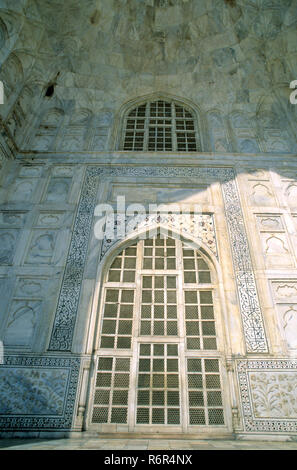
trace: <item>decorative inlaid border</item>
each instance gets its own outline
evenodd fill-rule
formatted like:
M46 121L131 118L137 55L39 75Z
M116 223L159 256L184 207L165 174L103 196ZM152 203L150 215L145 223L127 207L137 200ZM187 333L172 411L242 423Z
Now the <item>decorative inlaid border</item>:
M242 317L243 328L248 352L267 352L268 350L261 310L260 308L249 248L238 191L235 181L235 174L233 168L171 167L110 167L88 166L80 199L73 232L55 318L49 350L70 351L71 347L77 313L85 260L86 256L95 206L98 186L101 177L135 177L139 178L148 177L158 177L173 178L178 177L193 178L203 181L208 180L221 181L230 236L232 253Z
M128 236L135 232L136 234L146 228L160 224L164 225L168 229L168 233L171 230L177 229L177 231L185 236L189 235L205 243L212 253L218 258L215 228L212 214L176 214L145 214L137 215L137 220L133 217L125 217L125 234ZM112 240L105 236L103 240L100 259L104 256L117 240L115 235ZM117 219L117 215L116 213L114 223L109 225L109 233L116 235L117 226L122 222Z
M237 373L241 399L242 415L243 419L244 431L249 432L292 432L297 433L297 421L296 417L283 419L277 418L259 418L255 416L255 401L263 399L269 408L269 399L276 406L275 400L280 400L281 406L286 406L286 402L289 398L290 388L296 402L296 391L288 382L287 390L284 397L279 390L279 385L275 377L276 374L281 374L282 380L286 381L286 375L290 374L296 383L297 373L297 360L282 359L270 360L262 360L258 359L252 360L247 360L243 359L236 362ZM256 390L252 390L252 385L250 383L250 376L253 372L256 374L262 374L264 382L266 377L270 375L271 379L272 385L261 393Z
M33 386L35 395L38 395L38 389L41 385L37 376L47 369L61 371L68 370L67 379L65 387L63 410L62 414L56 415L48 415L44 414L32 415L0 415L0 430L8 431L17 430L67 430L71 429L73 419L79 375L81 358L75 357L61 357L39 356L20 356L12 355L4 357L4 365L0 365L0 369L5 369L9 370L13 367L16 371L24 368L32 370L36 373L36 382L28 383L24 393L29 394L33 394L31 389ZM14 390L10 391L13 395ZM50 384L54 387L56 385ZM42 389L40 391L42 396Z

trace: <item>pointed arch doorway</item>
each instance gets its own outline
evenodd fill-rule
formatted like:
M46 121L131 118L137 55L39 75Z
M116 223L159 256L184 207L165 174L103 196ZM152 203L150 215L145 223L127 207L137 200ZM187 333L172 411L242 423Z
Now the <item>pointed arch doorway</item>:
M226 434L230 429L230 419L227 376L224 366L224 338L216 274L212 264L203 251L196 248L193 243L163 234L160 230L152 237L132 242L113 259L103 281L99 310L94 372L91 379L87 427L88 431L107 432L122 432L199 434L205 431L217 434Z

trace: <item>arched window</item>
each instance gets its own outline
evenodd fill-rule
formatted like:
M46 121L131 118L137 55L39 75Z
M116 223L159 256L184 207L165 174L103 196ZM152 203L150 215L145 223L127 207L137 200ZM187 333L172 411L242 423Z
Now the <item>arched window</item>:
M122 145L122 150L139 151L155 151L159 152L168 151L180 151L193 152L201 150L198 128L197 124L193 111L176 102L172 101L157 100L141 104L137 107L127 113L124 120L124 135Z
M226 429L223 402L221 368L221 354L218 349L215 298L216 285L213 274L204 255L199 251L175 238L163 237L160 233L154 237L140 241L126 248L113 260L104 283L97 348L98 353L96 377L91 400L90 427L113 425L128 425L130 430L151 430L154 425L162 426L164 430L191 431L198 427L220 427Z

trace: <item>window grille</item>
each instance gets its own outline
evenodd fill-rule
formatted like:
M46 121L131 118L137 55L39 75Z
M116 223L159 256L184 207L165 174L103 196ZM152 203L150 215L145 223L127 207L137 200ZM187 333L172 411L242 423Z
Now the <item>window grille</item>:
M213 274L203 254L177 239L163 236L159 233L151 238L139 241L118 254L111 264L104 287L99 340L99 359L93 401L92 424L131 424L131 407L134 426L183 426L187 416L187 426L224 426L224 414L219 354L217 350L217 336L215 315ZM131 383L136 389L129 395ZM181 389L181 383L186 383L187 389ZM130 361L135 361L130 371Z
M200 141L196 122L192 112L179 104L172 102L159 100L142 104L130 111L124 122L125 130L123 145L123 150L138 151L154 151L158 152L171 151L176 151L195 152L201 150L200 145Z
M96 424L109 423L127 423L128 402L128 398L130 374L130 358L100 357L98 361L95 390L94 403L92 418L92 423Z
M188 389L189 411L189 425L224 425L224 417L222 399L220 371L218 359L187 358Z
M180 424L180 398L179 373L178 344L140 344L137 391L137 405L136 424L165 424L167 425Z

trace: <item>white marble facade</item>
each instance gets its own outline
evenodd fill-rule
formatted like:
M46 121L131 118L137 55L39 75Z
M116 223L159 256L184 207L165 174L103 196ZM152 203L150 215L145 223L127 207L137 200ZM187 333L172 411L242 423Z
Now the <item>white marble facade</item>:
M186 423L186 410L182 428L172 427L173 432L191 433L201 437L218 436L295 438L297 429L296 383L297 353L297 213L296 107L290 106L288 80L296 71L296 0L271 7L261 1L261 15L257 14L252 2L245 10L243 2L212 2L188 0L128 0L124 2L125 14L120 14L118 2L102 1L100 7L92 0L86 8L71 0L69 9L61 3L62 15L57 19L51 3L22 0L13 7L7 0L0 10L0 77L6 89L6 103L0 106L2 132L0 138L0 338L4 348L4 360L0 362L0 434L54 435L72 432L136 432L130 405L128 422L107 421L97 425L92 421L98 356L109 357L99 346L104 287L108 270L115 257L149 230L168 230L202 252L209 265L213 281L218 350L206 352L202 360L219 360L224 420L219 426L211 426L211 412L208 423ZM125 112L148 99L183 103L195 113L199 146L196 152L177 152L122 151ZM172 214L144 216L134 223L123 207L117 212L126 236L113 239L107 234L100 241L96 235L100 218L96 208L100 203L116 208L118 197L125 197L126 206L141 204L147 211L151 203L171 205ZM120 351L114 358L133 360L133 349ZM260 41L264 43L265 67L257 46ZM177 343L184 348L185 332L180 330ZM53 96L44 96L50 84L54 87ZM120 230L116 219L111 222L110 229ZM203 399L216 396L208 388ZM129 400L136 400L136 383ZM120 379L112 368L113 384ZM140 428L154 434L157 427ZM189 402L199 399L194 389ZM191 215L198 205L200 213L196 218ZM78 32L73 38L70 33L75 25ZM185 359L180 355L181 367L185 370ZM205 364L204 380L208 380Z

